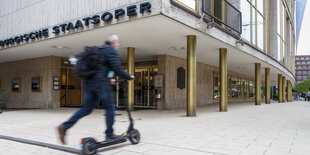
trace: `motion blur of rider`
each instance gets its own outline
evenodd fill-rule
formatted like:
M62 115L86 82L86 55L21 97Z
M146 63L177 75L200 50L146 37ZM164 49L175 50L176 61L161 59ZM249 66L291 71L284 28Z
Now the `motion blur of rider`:
M99 99L102 101L106 109L106 124L107 128L105 132L106 136L106 140L114 139L120 136L113 134L113 129L115 110L114 98L111 85L110 86L111 81L108 77L109 72L112 71L123 79L131 80L135 77L126 72L122 69L119 57L117 51L119 48L119 39L117 35L109 35L106 39L104 45L100 46L97 58L99 60L98 63L97 70L96 74L89 79L84 80L84 88L85 92L84 101L84 106L79 109L69 120L63 123L56 128L59 134L59 138L62 143L65 144L65 137L66 131L70 128L81 118L91 113Z

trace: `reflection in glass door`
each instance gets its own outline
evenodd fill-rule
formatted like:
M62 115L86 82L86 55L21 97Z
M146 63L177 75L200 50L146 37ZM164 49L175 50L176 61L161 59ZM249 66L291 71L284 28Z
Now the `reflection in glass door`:
M61 68L61 91L60 102L61 106L80 106L81 104L81 80L75 77L75 74L73 69L71 68Z

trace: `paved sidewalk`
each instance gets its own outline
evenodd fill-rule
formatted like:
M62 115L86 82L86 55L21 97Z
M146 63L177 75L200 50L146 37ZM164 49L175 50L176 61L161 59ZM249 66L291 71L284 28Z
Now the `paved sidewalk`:
M185 109L169 111L149 110L139 110L132 113L135 120L135 127L140 131L142 136L141 143L137 145L133 145L129 142L100 150L98 154L129 155L137 155L141 154L156 155L212 155L216 154L239 155L283 155L290 154L303 155L310 154L310 102L299 101L291 103L273 103L269 105L263 104L255 107L254 103L237 103L229 104L228 108L228 112L217 112L218 105L214 104L201 108L197 108L197 117L185 117L186 112ZM2 135L60 145L57 138L55 127L70 117L77 109L71 108L64 108L60 109L52 109L5 111L0 116L0 135ZM70 129L67 135L67 147L79 149L79 142L82 137L94 137L98 140L102 140L105 127L103 112L102 110L95 110L92 114L79 121L74 127ZM0 154L21 154L25 155L29 154L72 154L47 148L0 139ZM126 111L117 111L116 124L115 123L116 133L121 133L127 129L128 125L128 120Z

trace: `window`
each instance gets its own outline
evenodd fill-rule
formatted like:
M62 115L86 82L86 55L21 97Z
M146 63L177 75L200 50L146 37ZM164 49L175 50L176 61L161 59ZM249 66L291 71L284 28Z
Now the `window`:
M241 36L245 39L250 42L251 40L251 13L243 13L246 12L250 12L251 8L251 4L247 1L242 0L240 1L241 5L242 19L242 32Z
M260 4L263 3L261 6L261 11L257 10L256 9L257 13L256 11L257 21L257 47L263 50L264 52L264 44L265 38L264 40L265 35L264 35L265 33L264 20L265 22L264 15L263 7L264 8L263 6L264 2L263 0L259 0L261 1L259 3L258 1L256 2Z
M252 44L256 45L257 41L256 43L256 33L257 35L256 31L257 29L256 20L257 14L255 13L256 11L254 7L252 7L251 11L252 17L251 21L252 31L252 39L251 37L252 41L251 39Z
M296 77L299 79L301 79L301 76Z
M246 40L248 41L257 47L263 50L265 50L265 44L264 44L266 36L265 35L265 10L264 3L265 5L265 0L257 0L257 2L253 1L240 0L242 16L242 32L241 36Z
M303 76L303 80L307 79L307 76Z
M310 61L308 61L307 64L310 64Z
M242 98L244 99L248 98L248 81L244 79L241 80L242 84L241 82L242 86Z
M214 81L213 86L214 86L214 90L213 95L214 93L214 99L216 99L220 98L220 94L219 87L220 87L219 74L217 72L213 72L214 78L213 77Z
M308 69L310 69L310 66L308 66Z
M231 80L231 97L234 98L240 98L241 96L241 87L239 79L235 77L232 77Z
M249 96L250 98L254 98L255 96L255 87L253 82L251 81L249 81Z
M299 60L299 57L296 57L296 60Z
M305 67L304 65L303 69L307 69L306 65Z
M283 64L285 64L286 50L286 11L283 0L277 0L278 6L278 13L277 11L278 19L278 61L282 63Z
M306 57L306 60L309 60L309 57Z
M298 66L298 69L302 69L302 67L300 66Z
M305 62L302 62L302 64L305 64Z
M304 60L304 57L301 57L300 60Z
M174 1L191 10L197 12L198 10L197 4L198 6L197 0L172 0Z
M260 93L261 91L260 95L261 93L261 98L264 99L265 99L266 95L265 97L266 93L266 86L263 84L261 84L261 86Z
M307 71L303 71L303 74L306 75L307 73Z
M301 63L299 62L295 63L299 65Z
M259 12L263 13L264 11L264 0L257 0L257 8Z
M227 88L228 88L227 92L228 96L227 94L228 98L231 98L231 78L232 77L228 76L228 81L227 85L228 84Z
M254 95L255 90L254 89L255 87L253 82L245 79L241 79L237 77L234 77L228 76L227 87L227 95L229 99L233 99L231 98L238 99L242 99L253 98L255 94ZM219 73L217 72L213 72L213 98L215 99L219 99L220 97L220 81Z
M291 65L292 63L291 68L291 72L294 72L294 63L293 65L294 61L295 45L294 41L295 42L293 26L291 24L291 30L290 28L291 37L290 35L291 41L290 45L291 47Z
M310 71L308 71L308 75L310 75Z
M300 75L301 73L301 71L299 71L296 73Z
M225 27L223 23L225 23L230 26L233 27L235 27L235 25L231 23L236 22L238 22L234 20L243 20L236 16L237 15L232 16L229 14L227 14L231 11L233 11L226 3L226 1L212 0L203 0L204 4L204 12L206 12L208 13L205 17L210 20L214 22L223 27ZM239 14L239 12L234 12L234 14ZM227 19L227 16L232 17L232 18ZM238 31L240 29L239 25L238 27ZM233 21L228 21L231 20Z

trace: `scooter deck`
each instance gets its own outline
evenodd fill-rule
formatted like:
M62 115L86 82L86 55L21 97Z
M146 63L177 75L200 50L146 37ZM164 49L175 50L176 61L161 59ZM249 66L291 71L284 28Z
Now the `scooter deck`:
M121 137L116 139L110 140L109 140L98 142L97 143L92 145L91 147L90 145L90 149L92 149L92 150L100 148L105 147L112 145L113 145L126 142L128 139L127 137Z

